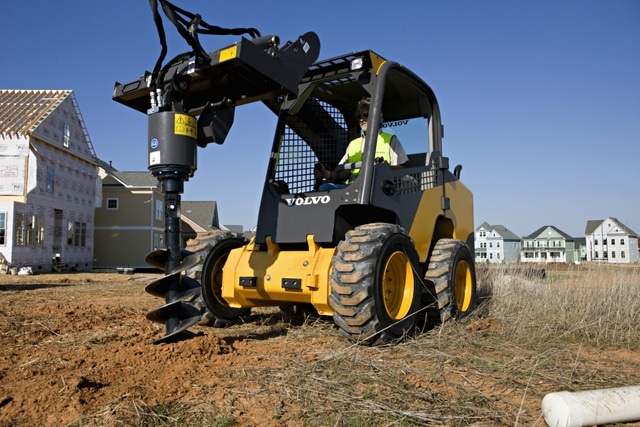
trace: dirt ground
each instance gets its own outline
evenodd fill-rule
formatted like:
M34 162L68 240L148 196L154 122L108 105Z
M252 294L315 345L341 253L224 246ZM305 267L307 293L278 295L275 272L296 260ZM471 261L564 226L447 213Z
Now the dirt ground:
M316 425L512 425L546 425L540 418L540 398L553 386L543 376L533 385L525 380L509 383L502 374L481 372L478 368L455 365L445 351L432 350L441 361L439 371L448 370L446 381L432 371L409 362L414 347L381 348L355 348L339 335L329 320L295 326L282 320L281 312L265 310L248 324L223 329L195 326L193 338L175 343L154 345L152 341L164 335L164 326L146 321L145 314L163 301L146 293L143 288L158 274L138 273L131 275L108 273L43 274L30 276L0 275L0 426L129 425L299 426ZM604 356L584 349L579 358L611 366L586 375L606 376L608 372L628 371L630 376L638 376L638 355L622 351ZM345 390L338 374L364 368L353 361L359 357L367 358L367 382L354 385L355 391ZM383 399L403 393L402 387L412 396L405 413ZM487 334L492 326L490 321L468 326L469 341ZM358 411L394 414L396 418L369 418L354 412L354 396L358 394ZM455 404L465 408L469 416L435 416ZM469 396L447 390L447 382L468 382ZM305 382L291 384L296 372L305 377ZM513 368L524 355L515 356L506 366ZM385 366L402 380L385 375Z

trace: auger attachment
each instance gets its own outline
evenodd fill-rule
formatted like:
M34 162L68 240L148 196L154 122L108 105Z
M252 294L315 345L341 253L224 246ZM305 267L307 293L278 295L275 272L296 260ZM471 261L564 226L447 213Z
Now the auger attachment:
M147 255L146 260L150 264L164 270L165 275L147 286L146 291L151 294L165 299L165 304L149 312L146 316L148 320L166 324L166 335L153 343L159 343L184 338L188 328L200 322L203 314L202 305L197 303L200 296L200 283L181 273L197 264L199 260L182 249L180 218L180 195L183 191L185 182L192 176L196 168L196 119L191 115L169 111L151 111L149 117L149 170L157 177L161 184L161 190L165 197L164 211L165 221L165 239L166 249L154 251Z
M166 304L154 309L147 313L146 318L151 321L164 324L171 319L178 319L177 324L173 320L171 325L167 324L167 335L153 342L156 343L164 342L178 338L182 338L188 328L200 322L203 316L200 285L198 281L182 274L185 271L197 265L201 257L197 254L181 250L181 261L178 268L168 272L162 277L148 284L144 291L158 297L165 298ZM163 270L170 256L169 250L163 249L154 251L148 254L145 259L147 263ZM178 281L177 291L169 293Z

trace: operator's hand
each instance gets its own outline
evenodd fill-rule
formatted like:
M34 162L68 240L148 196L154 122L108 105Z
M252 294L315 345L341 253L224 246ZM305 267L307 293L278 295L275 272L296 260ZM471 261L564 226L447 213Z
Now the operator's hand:
M323 179L329 179L331 175L329 171L320 163L317 163L314 168L314 177L317 179L325 178Z

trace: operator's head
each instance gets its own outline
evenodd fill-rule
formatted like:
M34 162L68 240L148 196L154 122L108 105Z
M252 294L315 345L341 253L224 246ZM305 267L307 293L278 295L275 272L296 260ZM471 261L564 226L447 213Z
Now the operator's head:
M370 106L370 97L364 97L358 102L356 110L356 114L360 127L363 132L366 132L368 123ZM382 127L382 114L380 120L380 124Z

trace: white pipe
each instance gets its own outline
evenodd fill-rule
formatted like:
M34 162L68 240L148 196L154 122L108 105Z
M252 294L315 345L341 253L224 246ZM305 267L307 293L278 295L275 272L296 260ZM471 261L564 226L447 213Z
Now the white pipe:
M640 420L640 386L630 386L617 388L572 392L564 391L547 394L542 401L542 410L545 421L550 427L578 427L598 425L609 423L635 421Z

